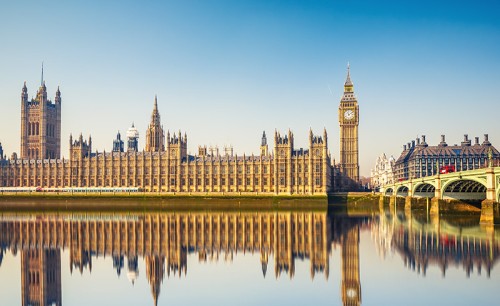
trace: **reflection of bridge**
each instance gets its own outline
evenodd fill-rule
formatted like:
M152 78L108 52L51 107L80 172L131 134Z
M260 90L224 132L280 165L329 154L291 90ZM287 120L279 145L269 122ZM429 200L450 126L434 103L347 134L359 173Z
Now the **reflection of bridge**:
M431 265L439 266L444 276L449 265L462 266L468 277L475 267L478 272L484 267L489 277L492 268L500 259L500 230L495 231L493 226L485 227L478 224L478 216L470 216L461 221L466 225L455 224L442 218L434 217L427 221L418 219L427 217L421 214L418 218L408 210L401 211L381 208L379 222L374 224L372 231L375 235L378 243L384 254L391 248L399 253L403 259L406 266L425 275L427 268Z
M491 201L500 202L500 167L489 167L480 169L444 174L439 174L434 176L430 176L393 183L382 187L380 191L386 195L421 197L435 198L441 200L449 199L468 200L482 200L486 199Z

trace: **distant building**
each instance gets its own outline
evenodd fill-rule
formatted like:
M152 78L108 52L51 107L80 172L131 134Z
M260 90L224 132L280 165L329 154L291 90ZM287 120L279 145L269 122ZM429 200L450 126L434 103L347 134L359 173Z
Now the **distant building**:
M374 169L371 170L371 174L370 183L372 189L377 189L381 186L388 184L394 183L394 167L395 161L394 157L387 158L386 154L384 153L377 158Z
M139 133L137 129L135 127L133 122L131 128L128 129L126 134L127 136L127 152L138 152L138 145Z
M484 140L480 145L478 136L475 141L473 145L466 134L460 145L449 146L445 140L445 135L441 135L441 142L436 146L429 146L426 142L426 137L423 136L403 146L403 151L397 160L394 165L395 179L399 181L429 176L436 175L443 166L452 166L457 171L463 171L483 168L488 165L488 155L490 151L496 166L500 160L500 152L488 141L488 134L484 134Z
M121 139L121 135L120 132L118 132L116 138L113 142L113 152L124 152L124 143Z

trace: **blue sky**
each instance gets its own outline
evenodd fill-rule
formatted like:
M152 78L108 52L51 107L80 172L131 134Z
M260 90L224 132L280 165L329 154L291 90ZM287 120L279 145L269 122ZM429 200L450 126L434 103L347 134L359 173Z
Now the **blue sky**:
M284 132L289 128L294 131L296 147L306 147L309 127L319 135L325 126L329 134L329 147L334 158L338 160L339 127L337 113L348 61L360 107L360 153L361 175L367 175L381 152L397 156L405 143L425 133L428 142L435 145L445 133L449 144L460 143L465 132L472 137L488 133L494 146L500 139L498 128L500 69L500 5L493 1L421 1L408 3L399 1L209 1L87 1L67 3L63 1L4 1L0 14L0 140L6 153L19 152L20 126L20 95L23 82L27 82L29 95L34 97L40 82L40 65L44 62L47 89L52 100L59 85L62 93L62 154L67 157L69 133L92 135L95 150L109 151L117 131L125 132L133 121L141 134L140 147L145 146L144 134L150 119L155 93L165 130L188 132L188 151L195 154L198 145L233 145L236 154L258 152L262 130L272 135L275 129Z

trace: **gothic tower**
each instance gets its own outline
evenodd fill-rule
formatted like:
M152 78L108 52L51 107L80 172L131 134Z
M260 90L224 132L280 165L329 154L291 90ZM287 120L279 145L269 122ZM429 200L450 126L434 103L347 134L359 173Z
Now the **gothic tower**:
M151 121L146 132L146 146L145 150L149 152L156 152L165 151L165 137L163 128L160 121L160 115L158 111L157 102L157 98L155 95L154 109L151 117Z
M113 152L124 152L124 143L121 139L121 135L119 131L118 132L116 138L113 142Z
M29 249L21 252L21 263L22 305L37 305L44 306L53 305L62 306L61 283L61 261L59 249Z
M348 306L357 306L361 305L361 289L359 265L359 226L355 225L346 231L342 238L341 266L342 270L342 283L341 288L343 305Z
M150 285L151 293L153 297L154 305L157 306L159 296L161 287L161 283L163 282L165 267L165 258L157 255L149 255L151 256L146 256L145 260L146 272L146 276Z
M291 189L292 175L291 171L292 165L292 156L294 148L294 137L293 133L289 130L287 135L283 137L275 130L274 158L274 176L275 192L276 194L285 192L288 193L292 193Z
M43 75L43 65L42 68L42 76L41 85L38 91L35 99L28 100L26 81L23 85L21 97L21 159L60 159L61 123L61 94L58 87L56 94L54 103L47 99L47 92Z
M265 132L266 131L264 131L262 136L260 150L260 155L263 156L268 156L268 149L267 138Z
M339 109L340 141L340 168L341 174L346 181L341 186L345 189L354 189L359 181L359 166L358 143L359 108L356 97L353 90L353 84L350 77L350 68L348 64L347 71L347 78L344 85L344 93L341 99Z

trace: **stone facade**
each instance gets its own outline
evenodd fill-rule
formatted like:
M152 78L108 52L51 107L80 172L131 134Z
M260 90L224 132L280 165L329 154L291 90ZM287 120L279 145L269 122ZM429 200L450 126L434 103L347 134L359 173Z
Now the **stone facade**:
M494 165L498 165L500 161L500 153L489 141L487 134L484 134L484 140L481 145L477 136L473 145L466 134L460 145L454 145L450 146L446 143L444 135L441 135L441 142L436 146L430 146L426 143L426 139L425 135L403 146L403 151L400 156L396 161L394 165L395 179L399 181L435 175L444 166L451 166L455 168L455 171L461 171L472 170L486 167L489 159L488 155L491 154Z
M353 190L359 188L359 155L358 136L359 114L359 108L353 88L353 84L350 77L350 70L348 65L347 77L344 86L344 93L341 99L339 109L340 139L340 165L339 165L342 182L340 183L342 190Z
M25 82L22 90L21 99L21 151L20 158L25 159L60 159L61 130L61 93L58 88L56 94L54 103L47 99L47 91L43 77L43 68L42 70L42 82L35 99L28 100L28 91Z
M158 111L156 98L150 125L146 133L146 151L137 152L138 131L133 127L127 132L128 144L128 152L121 152L121 144L115 152L92 152L92 139L84 140L82 134L75 140L70 136L70 158L16 158L0 161L0 187L27 187L58 188L73 187L94 188L132 187L152 192L189 193L244 193L276 195L281 194L294 195L326 195L332 186L331 157L327 147L327 134L325 129L322 136L313 135L312 129L309 134L309 147L305 149L294 148L294 136L290 130L284 137L276 131L274 137L274 147L271 154L268 149L267 138L264 132L261 142L260 156L246 155L240 156L233 154L232 150L225 150L224 154L200 148L198 155L187 155L187 135L167 133L166 142Z
M370 184L372 189L378 189L379 187L394 183L394 168L395 160L392 156L388 159L385 153L377 158L374 169L371 170Z

